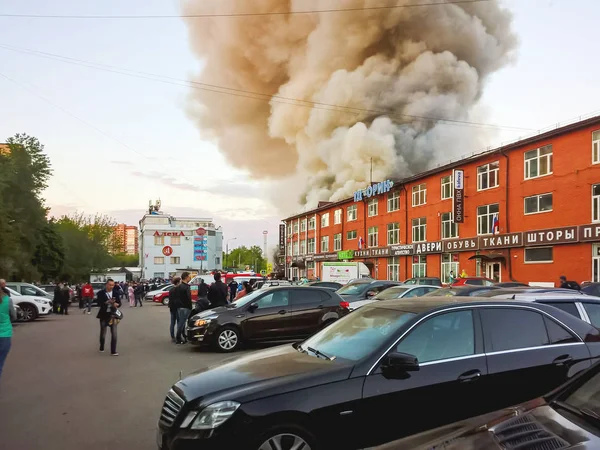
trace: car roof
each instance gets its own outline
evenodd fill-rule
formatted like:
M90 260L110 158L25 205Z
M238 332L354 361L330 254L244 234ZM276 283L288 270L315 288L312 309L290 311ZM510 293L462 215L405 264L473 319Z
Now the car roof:
M548 302L566 302L570 301L577 302L600 302L600 297L593 296L587 295L571 294L567 294L561 293L554 294L550 292L545 293L529 294L522 294L518 293L514 296L514 300L523 301L531 301L542 300Z

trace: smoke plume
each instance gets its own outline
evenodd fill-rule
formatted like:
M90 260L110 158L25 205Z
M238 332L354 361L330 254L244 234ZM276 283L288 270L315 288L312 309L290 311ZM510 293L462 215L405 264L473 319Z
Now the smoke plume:
M200 129L203 138L215 140L231 165L245 169L257 180L286 180L285 192L293 194L298 203L314 206L319 200L340 200L369 182L372 162L373 180L407 176L428 168L433 163L471 150L461 138L468 129L422 118L447 118L455 120L468 120L481 95L486 79L510 61L517 41L511 30L511 14L492 0L487 2L311 14L280 15L186 19L193 51L206 65L193 81L236 89L226 94L193 88L187 111ZM212 2L184 0L183 15L229 13L275 12L357 8L416 4L416 0L223 0Z

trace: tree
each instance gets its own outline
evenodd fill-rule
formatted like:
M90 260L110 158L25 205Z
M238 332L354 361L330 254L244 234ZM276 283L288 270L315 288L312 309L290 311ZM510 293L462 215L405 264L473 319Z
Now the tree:
M50 219L40 231L40 238L34 255L33 262L41 276L42 280L55 280L60 276L64 268L65 256L65 252L61 235L59 234L58 227L54 220Z
M133 255L122 253L113 255L114 262L113 266L124 267L139 267L139 255Z
M231 251L227 256L226 260L229 268L235 268L239 270L244 270L247 265L256 272L266 269L267 260L263 256L261 247L257 246L253 246L249 248L242 246Z

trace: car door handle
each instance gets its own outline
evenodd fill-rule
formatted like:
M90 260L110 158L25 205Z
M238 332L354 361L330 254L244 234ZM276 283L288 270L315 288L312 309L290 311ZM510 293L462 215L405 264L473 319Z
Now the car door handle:
M562 355L553 360L553 364L557 366L562 366L569 363L573 361L573 357L572 359L571 355L565 354L567 355Z
M285 310L280 310L278 313L278 314L283 315L287 313L287 311Z
M461 375L458 377L458 381L462 383L466 382L470 382L475 380L481 377L481 375L482 375L480 370L472 370L467 372L466 372Z

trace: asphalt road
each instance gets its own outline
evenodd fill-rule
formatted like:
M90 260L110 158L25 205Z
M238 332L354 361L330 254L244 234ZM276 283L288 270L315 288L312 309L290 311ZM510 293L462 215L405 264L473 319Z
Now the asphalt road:
M172 384L178 380L180 371L185 375L216 363L231 356L189 346L177 346L171 343L168 328L170 319L168 309L160 305L146 304L141 308L123 307L124 319L119 325L118 357L110 356L109 333L107 333L106 353L98 353L99 324L93 309L92 315L83 315L77 307L71 309L70 316L50 316L31 323L15 324L12 348L5 365L0 385L0 450L140 450L155 449L155 427L165 395Z

